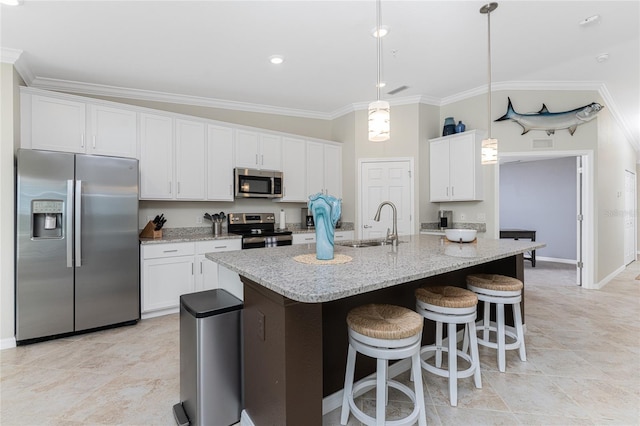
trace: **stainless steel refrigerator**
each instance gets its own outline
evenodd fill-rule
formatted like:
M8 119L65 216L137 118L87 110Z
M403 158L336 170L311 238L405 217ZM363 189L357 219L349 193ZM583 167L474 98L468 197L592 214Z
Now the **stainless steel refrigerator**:
M140 317L139 252L138 227L138 160L130 159L22 149L17 152L16 231L16 339L18 343L118 324L136 322Z

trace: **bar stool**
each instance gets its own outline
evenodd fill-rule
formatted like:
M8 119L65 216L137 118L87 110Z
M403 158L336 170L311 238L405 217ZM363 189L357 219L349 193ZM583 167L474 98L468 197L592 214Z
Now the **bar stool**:
M369 304L352 309L347 316L349 343L341 417L341 424L346 426L350 412L363 424L381 426L385 424L385 411L388 399L388 386L395 388L409 397L414 404L414 410L405 418L389 422L395 426L415 424L417 419L420 426L426 426L426 418L420 361L419 357L423 323L422 318L410 309L398 306L383 304ZM405 385L388 378L388 361L411 358L415 392ZM357 352L377 359L376 379L363 380L354 386L353 382ZM353 396L374 387L376 388L376 418L368 416L356 406Z
M435 344L422 347L421 352L421 365L425 370L440 376L449 378L449 386L450 402L452 406L457 406L457 380L473 375L476 389L482 387L475 323L476 319L478 298L473 292L458 287L448 286L432 286L417 289L415 293L416 299L416 311L425 318L436 322L436 337ZM464 330L465 336L470 336L470 354L466 354L466 348L462 351L457 349L457 324L465 324ZM443 323L447 323L448 347L444 347L442 343L442 335ZM465 370L458 370L458 356L470 364ZM448 352L448 368L442 368L442 352ZM430 358L423 355L435 352L435 365L430 364L425 358Z
M478 344L496 349L498 353L498 368L501 373L506 371L506 363L505 350L518 349L521 361L526 361L526 354L522 318L520 307L522 296L523 283L516 278L493 274L473 274L466 277L467 288L475 293L480 301L484 302L484 312L483 319L477 322L477 332L482 331L482 337L478 339ZM505 304L513 306L514 327L505 325L505 317L504 308ZM490 321L490 307L492 303L496 305L496 322ZM494 332L497 340L491 341L489 332ZM506 343L506 336L513 340L511 343Z

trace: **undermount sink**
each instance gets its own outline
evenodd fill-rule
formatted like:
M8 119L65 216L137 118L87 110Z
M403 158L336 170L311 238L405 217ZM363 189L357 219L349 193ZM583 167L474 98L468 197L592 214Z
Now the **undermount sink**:
M379 246L392 245L392 243L391 242L383 241L355 241L357 242L352 242L341 244L339 245L355 248L359 248L370 247ZM398 243L402 243L402 241L398 241Z

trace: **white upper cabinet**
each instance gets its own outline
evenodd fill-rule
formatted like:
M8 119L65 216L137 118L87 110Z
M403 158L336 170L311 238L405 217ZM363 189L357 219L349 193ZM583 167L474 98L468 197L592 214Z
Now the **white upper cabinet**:
M174 179L173 128L173 118L165 116L141 113L140 118L140 161L139 165L140 179L140 199L173 199L175 190Z
M236 167L282 171L282 138L278 135L263 133L241 129L236 130L235 149L235 163Z
M176 160L176 199L193 200L203 200L205 197L205 172L207 159L205 155L206 137L206 127L204 123L179 119L175 119L175 125L176 133L175 138Z
M133 158L137 158L137 113L132 110L76 100L77 97L57 94L50 96L34 94L25 90L21 93L22 147L26 148Z
M86 148L86 103L35 95L26 95L22 94L23 111L28 115L22 114L23 128L23 147L38 149L80 153L84 153ZM24 146L25 141L29 141L28 135L30 135L30 146ZM31 109L27 108L30 103Z
M338 198L342 198L342 146L326 143L307 141L307 148L306 159L307 167L307 191L309 195L320 193L328 194Z
M233 134L234 130L232 128L213 125L208 125L207 152L207 200L224 201L234 201L233 186Z
M483 173L481 163L481 143L483 135L480 131L473 130L471 131L430 140L430 201L434 202L451 201L468 201L483 200Z
M306 189L306 141L302 139L287 137L283 137L282 142L282 158L283 184L283 197L277 201L288 202L304 202L308 201L308 195Z
M86 152L92 154L133 158L137 158L137 116L136 112L102 105L89 105L90 116L89 135L89 139L86 144Z

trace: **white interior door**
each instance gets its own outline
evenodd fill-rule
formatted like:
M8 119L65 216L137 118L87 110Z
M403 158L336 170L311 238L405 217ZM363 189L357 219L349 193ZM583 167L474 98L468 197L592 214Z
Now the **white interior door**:
M413 225L412 213L413 209L413 163L411 159L402 160L362 160L360 167L360 213L361 239L367 239L384 238L387 234L387 229L392 229L393 223L392 209L388 206L383 207L380 222L373 221L379 205L384 201L390 201L396 206L397 212L398 235L412 235Z
M636 245L636 241L635 237L636 233L635 229L636 227L634 214L636 210L635 208L636 202L636 178L635 174L625 169L625 199L624 222L624 263L627 265L635 260Z

